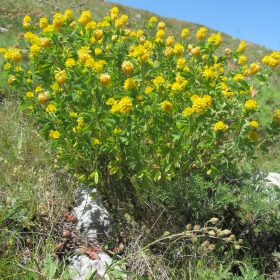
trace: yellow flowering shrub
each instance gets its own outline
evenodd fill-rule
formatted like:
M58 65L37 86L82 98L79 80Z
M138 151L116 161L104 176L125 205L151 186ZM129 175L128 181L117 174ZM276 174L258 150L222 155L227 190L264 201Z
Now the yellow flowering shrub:
M74 19L73 12L69 9L63 14L55 13L52 19L40 18L38 25L29 17L25 17L23 22L29 61L26 65L17 65L22 62L20 50L13 48L0 50L5 59L4 70L10 85L22 94L22 106L28 109L43 125L42 135L51 140L57 148L59 158L77 173L83 173L91 183L102 189L104 185L97 183L110 175L120 177L125 176L132 182L141 182L137 188L149 187L156 181L164 182L181 178L193 170L215 176L227 166L234 165L246 156L252 155L256 146L261 146L265 136L258 132L259 125L254 114L258 109L258 104L251 96L251 86L255 79L266 82L273 69L280 65L280 54L276 52L264 57L261 64L257 62L246 65L247 59L243 53L248 45L242 40L235 52L227 48L222 56L217 55L222 39L221 33L211 34L207 39L207 30L204 26L196 32L196 39L192 42L188 39L189 31L186 27L181 30L182 41L178 41L172 36L166 36L166 24L152 17L147 24L148 31L127 29L128 17L120 14L117 7L113 7L102 21L95 22L90 11L83 11L78 19ZM271 123L268 129L273 135L280 132L280 110L276 110L271 116ZM236 67L231 68L231 61L236 61ZM131 183L136 188L137 183Z

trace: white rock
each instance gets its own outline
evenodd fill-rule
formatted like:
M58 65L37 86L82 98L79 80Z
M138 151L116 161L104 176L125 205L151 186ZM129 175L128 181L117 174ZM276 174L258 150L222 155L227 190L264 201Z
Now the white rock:
M111 230L109 226L112 220L109 214L102 204L100 199L98 196L94 201L90 196L91 192L92 193L96 191L91 188L87 187L83 187L78 190L76 196L76 200L77 206L73 209L73 214L77 217L78 221L76 228L79 232L83 234L90 242L96 242L102 237L110 235Z
M106 254L101 252L101 253L97 254L99 255L99 259L97 260L93 260L88 257L85 255L79 255L74 256L69 260L71 264L70 269L70 275L73 274L73 276L72 280L85 280L89 278L96 270L98 272L97 273L94 279L95 280L99 279L102 275L103 276L106 270L106 264L109 265L112 263L112 259ZM103 279L109 279L109 275L105 275Z
M97 198L93 200L90 196L91 193L97 193L92 188L86 187L82 187L77 191L76 198L77 206L73 210L73 214L77 217L78 221L76 229L91 242L98 243L98 240L105 236L107 236L111 234L110 225L112 220L108 212L102 204L100 199L97 195ZM98 272L93 279L95 280L100 279L102 275L104 279L110 279L107 273L105 275L106 267L112 263L112 258L104 252L98 252L98 259L91 259L86 255L75 255L68 259L70 263L69 272L73 280L87 280L96 271ZM121 271L120 266L112 268Z
M268 176L267 175L268 184L271 185L271 184L280 187L280 174L276 173L270 172Z
M8 29L1 27L0 28L0 32L8 32Z

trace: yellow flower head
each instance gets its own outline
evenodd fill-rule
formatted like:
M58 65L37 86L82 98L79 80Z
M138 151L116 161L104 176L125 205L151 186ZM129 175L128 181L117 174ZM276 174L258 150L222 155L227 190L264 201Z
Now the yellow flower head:
M57 111L57 109L55 105L51 104L49 104L46 109L46 112L50 112L49 113Z
M154 83L157 87L162 86L164 85L165 81L165 79L161 76L157 76L153 81Z
M28 92L26 92L26 97L31 98L35 97L34 96L34 93L30 91Z
M156 23L157 22L157 18L154 16L150 18L149 23Z
M216 46L220 46L220 45L222 42L222 40L220 32L216 33L218 34L211 34L211 35L208 39L208 43L209 41L212 45Z
M235 51L240 53L243 52L244 52L247 46L247 45L246 41L242 40L239 45L237 50Z
M103 30L101 29L96 29L94 35L96 40L101 40L103 37Z
M163 101L161 105L162 111L167 112L167 113L172 111L173 107L171 102L167 101Z
M38 93L44 90L43 89L41 86L37 86L35 89L35 92Z
M71 68L75 66L76 65L76 61L72 58L68 58L65 63L65 65L67 68Z
M64 15L63 15L60 13L55 13L53 16L53 24L54 28L58 31L61 29L64 19Z
M184 50L183 44L182 46L180 43L176 43L174 46L174 53L177 55L181 56L183 54Z
M238 64L245 64L247 60L246 56L245 55L241 55L238 60Z
M233 80L237 82L239 80L245 79L244 78L244 76L243 75L239 73L240 74L235 74L235 77L234 75Z
M49 24L48 19L45 17L41 18L40 17L39 25L41 29L45 29Z
M173 48L171 47L167 47L164 52L164 53L166 57L170 57L173 53Z
M187 28L183 28L181 32L181 36L184 40L188 35L189 33L189 29Z
M37 44L33 44L30 48L30 57L34 57L38 55L40 53L41 49L39 45Z
M257 142L259 138L259 137L258 133L254 131L250 131L247 136L249 140L253 142Z
M250 121L249 125L255 128L258 128L259 124L257 121L253 120L251 121Z
M78 20L78 22L79 22L84 26L86 26L88 22L89 23L92 19L91 12L88 10L84 11L83 11Z
M108 86L111 80L111 78L109 74L107 73L102 74L99 78L100 82L103 86Z
M201 114L203 114L207 109L208 108L212 106L212 100L211 96L207 95L205 95L202 97L200 97L195 95L191 97L192 103L193 101L193 105L192 107L196 113Z
M64 14L64 20L72 19L73 17L73 11L71 9L67 9Z
M204 39L206 35L207 29L206 27L203 27L199 28L199 29L196 34L196 38L199 40L203 40Z
M128 75L132 74L133 70L134 72L134 67L132 63L129 61L124 61L122 64L122 69L125 74Z
M260 71L260 67L259 64L255 63L251 63L253 64L250 64L250 71L251 75L258 73Z
M215 78L217 74L214 68L213 67L205 66L204 69L203 76L207 78Z
M100 142L101 141L95 138L93 138L91 142L92 145L94 146L99 144Z
M75 112L71 112L70 114L69 112L69 117L72 118L77 118L78 116L79 115Z
M247 100L244 105L244 108L247 110L256 110L258 107L258 105L256 101L251 99L249 100Z
M8 83L10 84L14 82L16 80L14 75L10 76L8 79Z
M226 126L224 122L222 121L217 122L214 126L214 131L216 132L221 131L225 131L226 130Z
M231 54L231 50L228 48L227 47L224 51L225 55L229 56Z
M111 105L115 104L116 100L113 98L109 98L106 102L107 105Z
M158 30L164 30L166 28L166 24L163 22L159 22L158 25Z
M79 117L77 120L77 122L78 126L82 128L83 126L84 128L85 124L83 117Z
M176 67L179 69L183 69L186 65L186 59L182 57L178 58L178 59L176 63Z
M120 112L124 114L129 114L131 111L133 107L132 100L127 96L124 97L119 101L118 106Z
M23 19L23 28L27 29L30 28L32 21L31 17L28 15L26 15Z
M277 124L280 124L280 110L276 110L273 115L273 122Z
M11 53L11 58L13 62L18 63L22 58L22 57L19 50L15 48L12 48Z
M169 46L173 45L173 44L175 40L174 36L168 36L166 40L166 44Z
M116 128L112 131L116 134L120 134L122 131L122 129L120 128Z
M115 21L118 17L119 13L119 9L117 7L113 7L110 12L110 16L112 21Z
M57 84L59 85L63 85L66 81L67 77L66 70L62 70L58 69L55 72L55 79Z
M42 38L41 37L40 42L41 47L46 48L51 46L51 43L49 38Z
M144 91L146 93L144 94L149 94L153 91L153 87L149 86L147 86Z
M161 39L165 37L165 35L166 35L164 30L163 29L159 29L156 34L156 38L159 39Z
M38 99L39 103L43 105L48 100L49 96L47 92L43 92L45 93L42 93L38 95Z
M54 139L58 139L61 135L59 131L55 130L50 130L49 133L49 138Z
M194 109L190 107L189 107L185 108L185 109L182 113L184 114L182 115L188 116L192 115L194 113Z
M134 79L130 78L129 78L127 79L126 79L123 87L124 89L129 90L137 87L137 83Z
M201 53L200 47L197 46L197 47L192 48L191 50L191 54L194 56L200 55Z

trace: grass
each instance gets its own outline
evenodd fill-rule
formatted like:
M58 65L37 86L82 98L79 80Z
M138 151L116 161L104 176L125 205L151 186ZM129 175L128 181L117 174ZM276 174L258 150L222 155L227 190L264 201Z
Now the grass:
M73 195L76 184L74 178L69 175L66 169L61 169L56 166L56 159L55 152L45 140L39 134L40 128L32 118L20 110L18 97L12 94L4 76L0 74L0 92L6 96L0 105L0 263L0 279L49 279L45 260L49 258L56 260L58 257L56 245L64 241L61 235L64 228L63 215L73 201ZM150 215L154 215L154 224L150 227L156 229L150 233L139 223L126 222L120 219L121 227L119 231L126 230L127 234L123 239L129 240L125 254L129 269L134 272L136 279L174 279L178 278L187 279L241 279L234 278L231 272L238 267L243 267L245 276L251 275L252 279L261 279L259 274L253 278L255 272L250 254L244 252L246 265L237 264L229 261L230 257L235 256L232 249L220 251L229 253L217 262L217 256L210 254L201 256L193 243L168 242L159 246L148 249L147 244L163 234L162 230L167 223L171 232L180 228L175 226L171 216L158 213L166 213L168 206L161 202L161 208L157 208L152 205ZM70 1L48 1L22 0L16 1L6 0L0 9L0 27L9 28L8 32L0 33L0 47L6 47L17 44L24 48L24 43L21 36L21 19L26 13L38 18L42 15L51 15L53 11L63 11L67 8L71 8L78 14L83 10L90 9L94 15L96 21L100 20L114 4L98 0ZM272 116L267 113L271 108L279 110L279 72L271 80L272 84L270 88L264 87L257 93L256 98L261 107L258 116L261 126L265 125ZM244 162L244 168L251 171L255 170L280 172L280 165L279 138L272 142L268 142L269 153L257 152L258 160ZM145 11L117 5L120 11L129 15L131 28L144 29L148 19L155 14ZM190 30L190 41L194 38L199 25L162 17L157 18L167 23L167 33L178 38L180 29L187 26ZM262 57L271 51L257 45L250 44L245 54L250 61L260 61ZM245 225L249 224L249 219L254 213L254 205L248 203L247 208L245 204L239 209ZM222 33L223 41L221 50L228 47L233 50L237 48L240 41ZM226 202L226 194L222 205L214 207L213 214L219 208L228 207L225 212L229 212L232 202ZM61 276L65 268L63 261L56 268L56 277ZM166 199L174 200L174 204L179 206L178 201L183 198L179 195L169 195ZM202 195L199 199L198 210L206 206ZM183 207L191 207L187 200L195 201L196 194L193 198L187 198ZM178 210L176 214L184 222L182 213ZM202 188L204 193L209 193L209 188ZM267 204L263 211L270 212ZM179 257L183 259L186 263L178 262ZM186 251L190 254L187 262ZM160 190L155 190L158 194L160 199ZM119 243L113 239L112 244ZM266 217L274 219L267 215L258 218ZM209 30L210 35L215 30ZM238 272L243 275L242 269ZM1 57L0 64L4 62Z
M27 115L18 109L19 104L13 100L9 101L5 99L0 106L1 129L0 144L0 206L1 210L0 223L1 234L0 243L0 252L1 256L0 265L0 271L1 279L15 279L21 275L23 280L28 271L34 270L39 271L41 262L46 254L55 252L56 244L61 240L62 228L62 213L67 211L68 202L73 200L71 188L75 187L69 179L69 175L56 168L55 163L55 158L48 142L47 144L37 132L38 128L32 119Z

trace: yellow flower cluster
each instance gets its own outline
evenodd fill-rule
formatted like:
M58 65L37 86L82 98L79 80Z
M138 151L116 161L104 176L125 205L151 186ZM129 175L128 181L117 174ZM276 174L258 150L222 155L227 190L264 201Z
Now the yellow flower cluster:
M240 53L245 51L247 46L247 45L246 41L242 40L239 45L236 51L236 52Z
M90 56L91 51L89 47L88 46L84 46L80 48L77 52L79 59L80 62L84 65L85 65L87 60L92 57L91 56L91 54Z
M83 11L78 20L78 22L79 22L84 26L85 26L92 20L92 16L90 11L88 10L84 11Z
M280 125L280 110L276 110L273 115L273 122Z
M217 73L218 72L216 72L214 67L209 67L207 64L204 68L203 76L207 78L212 78L212 79L216 77Z
M164 85L165 81L165 79L161 76L157 76L153 81L157 88Z
M187 37L189 33L189 29L187 28L183 28L181 32L181 36L183 39L187 38Z
M133 104L131 99L127 96L123 97L122 97L120 101L117 101L113 98L109 98L106 102L107 105L112 105L111 112L112 113L120 112L124 114L128 114L132 111L133 107Z
M128 16L127 15L123 15L119 18L116 18L115 22L115 26L118 30L119 29L126 25L126 24L128 20Z
M253 120L251 121L250 121L249 125L255 128L258 128L259 124L257 121Z
M7 60L11 59L13 62L17 63L21 61L22 57L22 56L19 49L15 48L12 47L5 51L4 56L5 59Z
M59 85L63 85L66 81L67 77L66 70L62 70L58 69L55 72L55 79L57 84Z
M41 19L40 17L39 25L41 29L43 29L47 28L47 27L49 24L48 19L46 17L42 17Z
M246 56L245 55L241 55L238 60L238 64L245 64L247 60Z
M221 131L225 131L226 130L226 126L224 122L222 121L218 121L214 126L214 131L216 132Z
M37 44L33 44L30 48L30 57L34 57L38 56L41 50L41 47Z
M65 66L68 68L71 68L75 66L76 65L76 61L72 58L68 58L65 62Z
M244 108L247 110L256 110L258 107L258 105L256 101L251 99L249 100L247 100L244 105Z
M192 107L194 111L195 112L199 114L203 114L208 108L212 107L212 97L209 95L203 95L203 97L201 97L194 95L191 99L193 103L193 105Z
M46 109L46 112L52 113L50 112L56 112L57 110L56 106L52 104L49 104Z
M49 133L49 138L54 139L58 139L61 135L59 131L57 130L50 130Z
M53 16L53 25L55 29L55 30L59 31L61 29L64 19L64 15L60 13L55 13Z
M44 105L45 103L49 98L48 92L45 92L38 95L38 100L40 104Z
M99 144L100 142L101 141L96 138L94 138L91 140L91 144L94 146Z
M199 29L196 34L196 38L199 40L203 40L204 39L206 35L207 29L206 27L203 27L199 28Z
M211 35L208 39L208 43L209 41L212 45L216 46L220 46L222 42L222 38L220 32L216 33L218 34L211 34Z
M123 72L127 75L131 75L134 70L134 68L133 64L129 61L124 61L122 64L122 68Z
M167 112L167 113L172 111L173 107L172 103L168 101L163 101L161 105L162 111Z
M99 78L100 82L103 86L108 86L111 80L111 78L109 74L107 73L102 74Z
M249 140L253 142L257 142L259 138L259 137L258 133L254 131L250 131L247 136Z
M186 116L189 116L193 114L194 113L194 109L190 107L187 107L187 109L186 107L182 113Z
M26 15L23 19L23 28L28 29L30 28L32 21L31 17L28 15Z
M137 87L137 83L133 78L129 78L125 80L123 88L126 90L129 90Z
M265 64L269 65L270 67L275 68L278 66L279 66L280 62L280 52L274 52L269 55L264 56L263 60L262 58L262 63Z

